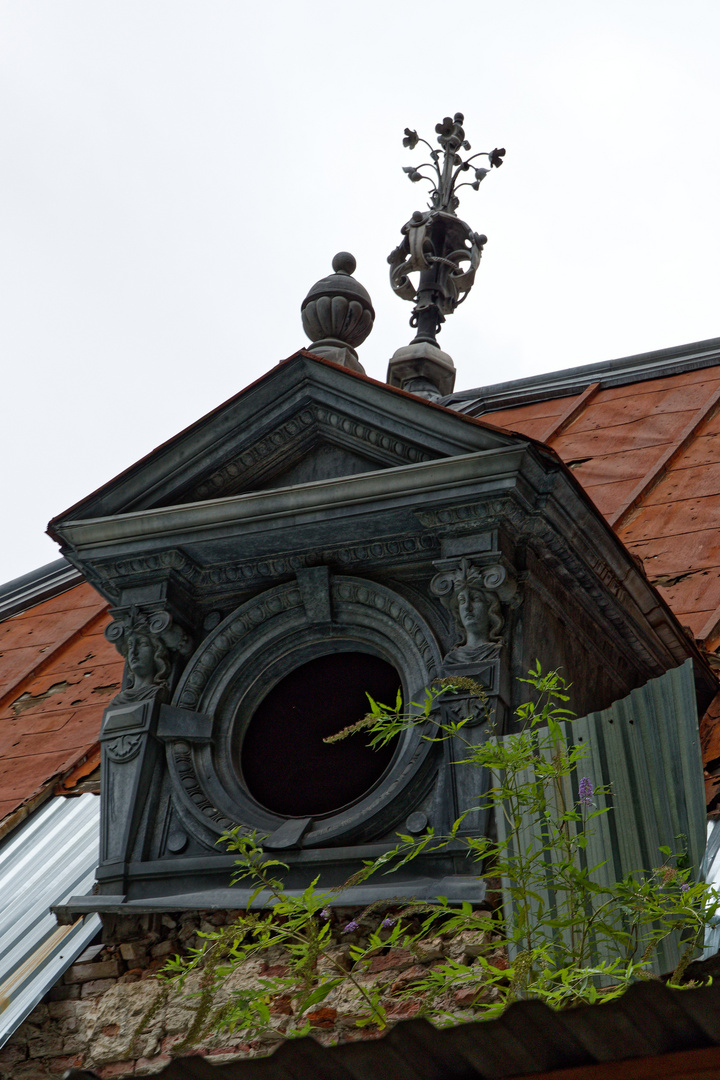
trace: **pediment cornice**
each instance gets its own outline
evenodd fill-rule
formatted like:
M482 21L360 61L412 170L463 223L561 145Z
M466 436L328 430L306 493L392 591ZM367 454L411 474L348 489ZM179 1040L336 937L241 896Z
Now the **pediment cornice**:
M367 460L368 468L383 468L432 460L439 453L424 449L420 440L413 440L354 416L350 410L313 403L307 406L260 438L252 435L237 447L233 457L183 493L182 502L195 502L257 489L299 460L310 447L320 444L342 447Z
M51 521L47 531L56 539L64 522L101 518L221 498L283 485L283 476L318 446L337 449L337 462L327 453L323 462L324 479L428 461L486 449L525 444L528 440L466 417L301 352L143 458L107 484ZM293 477L289 483L304 482Z

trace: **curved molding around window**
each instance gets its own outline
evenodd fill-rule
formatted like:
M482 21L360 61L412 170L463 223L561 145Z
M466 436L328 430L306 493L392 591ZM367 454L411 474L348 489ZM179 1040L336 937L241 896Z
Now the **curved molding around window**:
M399 682L404 702L414 700L441 670L441 650L429 625L407 599L383 585L364 579L338 575L329 579L329 618L319 622L297 582L281 584L244 603L214 629L190 660L175 691L174 704L213 718L212 743L195 746L182 739L168 741L167 750L174 804L186 828L205 845L214 847L220 833L239 824L269 836L307 817L301 846L309 847L375 840L392 831L417 805L436 773L437 759L433 746L413 731L403 733L377 766L367 760L363 745L327 747L327 763L322 761L321 738L306 755L302 740L279 711L292 704L288 694L298 693L297 722L310 732L313 701L317 702L318 722L335 731L361 718L359 686L366 677L371 684L364 689L379 696ZM283 752L296 757L297 790L293 791L293 769L281 769L277 793L270 793L272 763L263 766L263 747L281 761ZM343 713L334 678L347 684L348 712ZM355 770L366 778L339 782L335 770ZM334 789L314 799L312 785L330 787ZM277 740L287 742L278 755ZM339 655L336 677L332 658Z

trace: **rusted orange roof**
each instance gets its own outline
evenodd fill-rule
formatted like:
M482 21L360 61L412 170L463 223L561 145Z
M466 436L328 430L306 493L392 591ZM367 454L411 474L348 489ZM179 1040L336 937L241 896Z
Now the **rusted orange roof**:
M444 402L462 413L546 442L564 459L627 547L641 560L646 572L676 614L711 655L720 645L720 339L679 348L469 392ZM60 780L70 784L96 766L99 756L97 740L103 708L121 682L122 660L102 635L108 616L106 603L85 583L0 622L0 822L30 806ZM705 759L720 766L720 694L707 713L702 730ZM501 405L513 396L522 398L521 405Z
M503 408L483 410L482 415L497 424L544 441L562 457L629 550L640 559L646 573L681 622L714 660L720 644L720 359L710 366L682 371L659 378L643 378L608 388L591 368L585 380L575 378L573 393ZM704 761L713 775L720 769L720 694L701 721ZM720 774L708 780L709 805L720 804Z
M656 585L682 623L712 652L720 642L720 391L720 365L606 389L591 381L579 394L484 413L493 422L547 442L569 466L626 546L641 559L649 579Z
M110 695L120 687L123 660L102 635L109 618L107 604L88 584L81 583L0 623L0 823L0 835L17 822L60 783L69 786L99 764L98 738L102 713Z

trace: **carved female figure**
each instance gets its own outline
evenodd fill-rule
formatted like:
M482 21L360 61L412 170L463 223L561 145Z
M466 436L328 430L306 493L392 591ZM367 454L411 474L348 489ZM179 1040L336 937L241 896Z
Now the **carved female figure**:
M170 652L160 637L152 634L147 629L139 628L126 635L126 654L128 673L126 686L118 697L125 701L141 700L154 696L159 690L167 687L171 666Z
M501 567L482 570L463 559L459 567L455 570L438 575L432 582L433 591L439 595L454 617L458 631L462 634L462 638L450 651L445 658L446 662L467 664L497 658L502 648L502 633L504 622L497 593L486 586L491 582L500 584L505 575Z
M502 645L500 633L503 624L498 597L490 592L473 586L459 589L456 594L456 602L459 620L465 632L465 642L458 644L448 655L446 659L456 662L470 662L478 660L493 659L499 655Z
M174 626L168 613L161 612L146 616L135 609L114 621L106 628L105 636L114 643L127 662L127 675L125 685L113 701L117 703L133 702L152 698L168 690L172 671L174 652L186 656L192 648L190 640L181 628Z

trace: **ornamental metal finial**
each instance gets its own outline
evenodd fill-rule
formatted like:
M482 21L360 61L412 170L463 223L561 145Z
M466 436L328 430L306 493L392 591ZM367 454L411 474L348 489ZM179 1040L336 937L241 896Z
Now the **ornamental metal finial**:
M402 144L413 151L421 142L430 149L430 161L416 166L405 166L404 170L412 182L428 181L431 185L429 210L415 212L402 229L403 241L388 257L392 289L402 298L416 303L409 324L418 330L412 344L396 351L390 362L387 382L415 393L434 399L451 392L454 384L455 370L451 357L438 347L436 336L445 320L466 297L471 289L487 237L472 230L455 212L459 204L457 191L465 185L476 190L489 171L503 163L505 148L476 153L464 160L459 151L471 149L463 128L464 114L457 113L436 125L437 141L441 149L435 149L412 129L406 128ZM408 275L418 271L420 276L416 288ZM461 176L469 173L475 178L458 183ZM488 167L473 163L486 157Z

